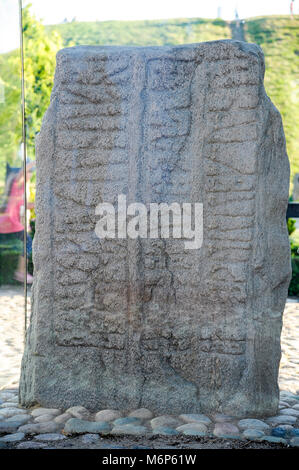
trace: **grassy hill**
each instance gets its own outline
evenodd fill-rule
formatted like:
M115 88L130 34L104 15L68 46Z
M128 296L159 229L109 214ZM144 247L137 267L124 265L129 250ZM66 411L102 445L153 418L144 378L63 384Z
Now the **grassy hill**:
M271 99L279 110L282 116L286 137L288 153L291 165L291 180L293 179L293 175L299 171L299 16L297 15L293 20L288 16L280 16L254 18L245 22L245 37L248 42L254 42L260 45L264 51L266 64L265 85L266 90Z
M71 45L131 45L144 46L171 45L213 40L217 39L230 38L230 29L227 23L220 19L211 20L205 19L168 19L170 20L118 21L92 22L85 23L83 22L73 22L50 26L45 27L49 32L54 30L60 33L66 46Z
M34 153L34 136L39 130L42 116L48 106L55 65L55 55L57 50L64 46L81 45L85 44L96 45L173 45L231 38L231 25L220 19L213 20L196 18L147 21L139 21L73 22L44 27L30 12L30 8L26 8L24 21L26 90L27 106L27 134L31 158ZM260 45L264 51L266 62L265 87L269 96L282 114L292 175L299 171L299 15L292 19L288 16L276 16L247 19L243 29L246 40ZM0 82L5 88L5 103L0 103L0 123L3 131L0 137L0 179L3 180L6 160L14 164L17 157L16 150L19 146L21 123L19 108L20 93L19 74L19 52L13 50L10 54L0 54Z
M249 42L254 42L260 45L264 51L266 63L265 87L269 96L282 114L287 143L287 149L291 164L291 179L295 173L299 171L299 15L292 19L288 16L272 16L250 19L246 20L244 27L245 39ZM78 45L171 45L231 38L231 32L229 24L219 19L213 20L193 18L195 19L177 19L149 21L126 21L88 22L75 22L46 26L46 32L57 31L61 36L65 46Z

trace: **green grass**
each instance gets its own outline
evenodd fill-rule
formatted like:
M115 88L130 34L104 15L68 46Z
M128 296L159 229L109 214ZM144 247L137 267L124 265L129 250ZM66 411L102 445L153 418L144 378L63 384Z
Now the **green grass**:
M291 179L299 170L299 14L293 20L288 16L277 16L254 18L247 20L244 28L247 41L259 44L264 51L266 62L265 87L268 94L282 115L291 167ZM48 37L52 31L57 31L62 38L62 43L64 47L75 45L137 45L141 46L158 45L173 45L223 39L229 39L231 35L229 24L219 19L214 20L194 18L188 19L177 19L146 21L135 21L75 22L46 26L45 31ZM13 52L8 55L0 55L1 74L0 78L5 84L6 99L5 104L0 104L0 124L3 131L0 138L0 176L3 181L5 161L14 162L20 139L19 77L16 73L19 59L17 53ZM43 100L42 113L48 104L50 91L53 82L54 54L46 56L49 63L48 81L43 80L48 89L47 94L43 93ZM33 112L27 116L27 135L34 135L40 128ZM27 89L27 99L36 92L33 74L37 72L32 65L32 94ZM29 64L35 64L35 49L29 57L25 57L28 71ZM36 95L37 106L41 98Z
M288 16L279 16L255 18L247 21L245 25L245 31L247 42L254 42L260 45L264 52L266 65L265 82L265 86L267 93L282 115L287 144L287 149L291 166L291 188L293 178L295 173L299 172L299 14L293 20Z
M266 63L265 88L271 99L281 113L285 130L287 145L287 149L291 165L291 187L294 174L299 171L299 14L293 20L288 16L274 16L248 19L245 24L245 33L247 42L254 42L260 45L264 51ZM61 35L65 46L78 45L137 45L141 46L156 45L172 45L231 38L231 32L228 24L220 19L215 20L192 18L194 19L178 19L147 21L126 21L88 22L90 23L76 22L47 26L45 30L49 32L55 30Z
M173 45L213 40L217 39L230 38L230 29L226 22L219 19L213 20L196 18L194 19L177 19L146 21L124 21L86 22L74 22L56 25L47 26L46 28L49 32L54 30L60 33L66 46L71 45L133 45L142 46Z

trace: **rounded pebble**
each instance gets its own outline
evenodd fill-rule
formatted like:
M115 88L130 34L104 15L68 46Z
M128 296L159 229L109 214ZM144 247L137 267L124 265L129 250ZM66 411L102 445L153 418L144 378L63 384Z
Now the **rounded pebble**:
M286 402L282 401L280 402L279 403L279 407L282 408L288 408L290 405Z
M175 429L185 435L202 436L206 436L207 434L207 427L202 423L190 423L179 426Z
M296 417L299 417L299 410L296 410L292 408L286 408L288 409L284 409L280 411L280 414L283 415L288 415Z
M264 436L266 434L262 431L257 429L249 428L247 429L245 429L244 433L243 431L243 436L248 439L258 439Z
M62 413L61 412L59 409L55 409L45 408L39 407L41 408L36 408L31 411L31 415L34 417L37 417L43 415L51 415L56 416Z
M20 424L20 425L28 423L31 419L31 416L23 414L19 415L16 415L11 417L6 420L7 423L12 422L19 422Z
M97 433L101 433L106 434L110 431L110 427L109 423L105 422L92 422L83 420L76 418L70 418L65 424L63 432L68 435L76 434L93 433L91 434Z
M178 419L168 415L163 415L152 419L150 422L151 425L153 429L157 427L176 427L183 423Z
M284 438L286 436L287 432L286 430L281 427L277 427L272 429L271 434L273 436L280 437Z
M0 417L1 415L4 419L7 418L17 415L23 414L27 414L27 411L20 408L13 407L15 408L6 408L0 409Z
M52 421L54 420L54 415L48 414L43 414L38 416L34 419L35 424L36 423L42 423Z
M299 437L295 437L291 439L290 444L292 447L299 447Z
M149 409L145 408L142 408L131 411L128 416L129 417L135 417L141 419L151 419L153 418L153 414Z
M96 413L95 417L95 421L103 421L108 422L113 421L122 417L122 413L120 411L116 410L105 409L107 410L102 410Z
M0 424L0 434L3 433L13 433L20 430L20 426L22 427L23 422L17 421L8 422L6 421L1 421ZM21 431L22 433L22 430Z
M234 418L231 416L227 415L219 413L213 416L215 422L227 422L232 420Z
M37 423L27 424L19 427L18 431L21 432L25 432L23 433L33 435L35 434L52 433L56 432L59 428L58 424L52 421L51 422L41 423Z
M216 423L215 426L213 433L215 437L221 437L225 438L231 436L235 436L239 434L239 430L235 425L231 423L226 422L224 423Z
M54 422L58 424L66 424L64 423L73 417L68 413L64 413L60 415L59 415L54 418Z
M14 402L5 402L1 404L0 406L1 410L3 408L15 408L16 403Z
M267 419L267 422L272 425L274 426L282 424L293 424L296 422L297 418L292 416L284 415L281 415L273 417Z
M83 420L88 420L90 416L90 412L84 407L82 406L73 406L75 407L68 408L65 412L76 418Z
M266 430L270 429L270 426L264 422L260 420L256 419L243 419L238 422L238 427L243 430L247 429Z
M20 433L9 434L0 438L0 441L3 442L17 442L22 440L25 436L25 434L20 432Z
M113 425L116 426L120 426L133 424L137 425L141 423L141 421L139 418L133 417L126 417L122 418L119 418L113 421Z
M200 414L182 414L178 416L183 421L187 423L200 423L208 425L212 422L211 421L206 415Z
M285 400L290 406L294 406L294 405L298 404L298 399L294 398L286 398Z
M153 434L158 435L166 435L164 436L173 435L178 435L179 433L180 432L175 429L167 427L156 427L153 432Z

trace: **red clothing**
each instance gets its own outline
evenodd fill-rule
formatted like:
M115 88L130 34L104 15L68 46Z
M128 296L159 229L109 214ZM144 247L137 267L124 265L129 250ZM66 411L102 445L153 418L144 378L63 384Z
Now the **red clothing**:
M13 233L21 231L25 229L20 220L20 212L21 206L24 206L24 189L22 183L20 186L19 181L15 180L12 185L10 193L6 210L4 214L0 214L0 233Z

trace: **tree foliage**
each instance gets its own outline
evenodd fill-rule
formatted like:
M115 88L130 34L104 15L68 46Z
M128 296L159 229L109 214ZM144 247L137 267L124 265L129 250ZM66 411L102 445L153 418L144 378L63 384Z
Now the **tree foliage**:
M58 50L63 47L62 39L56 31L49 33L45 31L45 27L30 13L30 4L23 11L24 51L26 108L26 129L28 149L28 155L34 159L35 134L40 130L42 117L49 104L55 66L55 57ZM0 137L0 180L3 186L6 162L13 166L21 166L20 145L22 140L21 91L21 70L20 49L0 55L0 126L1 130Z
M63 46L62 39L58 32L54 31L49 34L46 33L45 28L30 12L30 5L24 9L23 16L24 48L25 85L26 107L26 129L28 152L30 156L34 156L35 135L40 129L42 118L49 104L55 69L55 60L56 54Z

